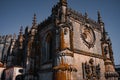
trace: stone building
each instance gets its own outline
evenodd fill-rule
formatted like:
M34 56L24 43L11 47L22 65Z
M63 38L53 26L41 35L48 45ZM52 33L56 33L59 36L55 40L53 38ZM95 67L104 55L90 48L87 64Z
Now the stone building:
M119 76L118 80L120 80L120 65L115 65L115 69L117 73L118 71Z
M34 15L33 19L32 28L26 27L25 32L24 34L21 26L20 32L17 40L14 34L14 38L12 38L11 43L8 50L6 61L2 63L7 65L5 67L8 72L13 67L22 67L23 69L22 71L17 69L17 71L21 72L21 74L13 76L17 76L15 80L117 80L118 75L114 67L114 61L112 48L111 41L106 32L105 29L104 23L101 18L100 12L98 10L98 21L91 20L86 13L84 15L75 11L68 7L68 6L67 0L61 0L52 8L52 12L50 16L45 20L39 24L36 23L36 15ZM5 76L4 74L4 79L6 79ZM7 78L8 79L9 75Z

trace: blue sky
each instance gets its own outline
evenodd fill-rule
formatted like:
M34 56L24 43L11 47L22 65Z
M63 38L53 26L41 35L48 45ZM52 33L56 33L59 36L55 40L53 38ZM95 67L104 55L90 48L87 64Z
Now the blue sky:
M33 14L36 13L37 17L37 23L39 23L49 16L51 14L51 10L53 6L54 5L60 0L0 0L0 35L12 34L16 33L17 35L19 32L20 27L23 26L24 29L27 26L31 27L32 23ZM106 30L108 33L112 41L114 56L115 60L115 64L120 64L120 46L119 48L120 42L120 25L119 27L120 21L120 0L68 0L68 6L83 14L86 12L87 12L89 17L95 20L97 20L97 11L99 10L101 12L102 20L104 21Z

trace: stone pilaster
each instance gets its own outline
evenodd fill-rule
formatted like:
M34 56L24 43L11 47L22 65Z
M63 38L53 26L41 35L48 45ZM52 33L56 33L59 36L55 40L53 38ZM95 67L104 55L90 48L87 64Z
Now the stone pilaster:
M55 57L56 61L55 59L56 63L54 68L54 72L55 76L54 74L54 80L73 80L74 79L75 80L75 77L73 77L77 70L73 64L74 61L73 56L74 55L72 50L73 48L72 44L73 38L72 39L73 35L72 30L71 31L69 26L65 24L60 24L62 25L58 27L60 27L60 37L59 35L60 39L60 51L56 52L56 59Z

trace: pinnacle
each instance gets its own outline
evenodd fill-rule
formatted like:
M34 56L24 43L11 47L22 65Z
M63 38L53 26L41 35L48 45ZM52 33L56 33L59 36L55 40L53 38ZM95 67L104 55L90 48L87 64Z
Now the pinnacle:
M36 14L34 14L33 21L32 25L33 24L34 27L36 24Z

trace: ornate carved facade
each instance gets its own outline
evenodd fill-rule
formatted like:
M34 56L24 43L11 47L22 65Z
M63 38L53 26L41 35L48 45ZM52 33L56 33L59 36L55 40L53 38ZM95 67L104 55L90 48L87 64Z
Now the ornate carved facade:
M111 41L107 34L106 33L104 23L101 18L100 13L99 11L98 14L98 21L91 20L86 13L83 15L73 10L67 6L67 0L61 0L52 8L52 12L50 16L44 21L39 24L36 23L36 15L34 15L33 20L32 27L29 29L27 26L24 34L21 26L20 32L17 40L15 36L8 41L10 45L6 48L2 46L7 43L6 42L2 43L2 41L3 37L0 42L0 51L1 67L5 67L6 68L3 72L2 80L6 80L9 76L6 79L5 73L10 69L16 66L21 68L14 68L21 74L11 75L17 78L15 79L18 80L117 80L118 75L115 70L114 65L114 61L112 48ZM7 49L7 53L3 52ZM6 65L2 65L2 63L4 64Z

